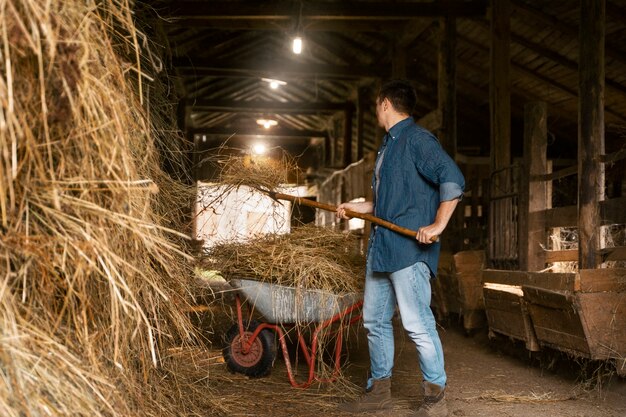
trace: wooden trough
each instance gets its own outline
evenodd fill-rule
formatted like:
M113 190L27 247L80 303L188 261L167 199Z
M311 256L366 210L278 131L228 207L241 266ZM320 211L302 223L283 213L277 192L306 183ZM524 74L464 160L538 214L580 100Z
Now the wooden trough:
M442 252L439 265L438 278L433 285L433 292L435 296L435 301L439 317L444 317L451 313L457 314L463 318L464 329L469 332L486 325L482 287L482 272L485 262L485 251L462 251L452 255L446 252Z
M481 250L474 251L463 251L459 252L454 255L454 271L457 279L460 313L463 318L463 324L466 331L469 331L486 326L484 301L482 287L482 271L485 265L485 252Z
M575 287L576 274L570 273L546 273L500 270L483 270L483 289L486 314L490 332L499 333L524 342L529 351L540 351L540 345L536 335L529 311L528 301L524 298L523 285L531 286L553 290L569 289L573 291Z
M526 303L523 297L523 292L520 286L514 285L490 284L484 287L484 294L485 310L489 326L490 332L496 332L524 342L528 350L533 351L539 351L539 345L535 333L531 323Z
M485 304L490 330L524 341L529 350L536 350L540 347L550 347L576 356L600 360L616 360L618 372L623 375L626 370L623 365L626 357L626 286L626 269L595 269L581 271L577 273L549 273L487 270L483 273Z
M437 313L438 320L448 320L450 313L460 314L461 309L459 301L458 281L454 272L454 261L453 254L443 250L440 255L439 264L437 274L437 279L432 281L433 304Z
M583 270L577 275L576 291L559 291L532 286L523 286L524 298L528 301L530 315L539 341L542 346L549 346L575 355L592 359L626 359L626 269L595 269L593 270Z

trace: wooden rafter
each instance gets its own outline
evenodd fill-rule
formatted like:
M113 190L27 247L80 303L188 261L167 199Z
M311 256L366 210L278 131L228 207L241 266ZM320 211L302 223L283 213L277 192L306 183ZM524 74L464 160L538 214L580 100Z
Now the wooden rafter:
M262 101L243 101L227 100L198 99L186 101L186 105L196 109L223 112L263 112L301 114L330 113L340 111L346 111L354 109L354 104L350 102L304 102L298 103L294 102Z
M323 131L311 130L276 128L269 129L245 127L217 127L203 128L198 128L190 129L191 134L222 135L231 136L229 135L240 136L262 136L279 137L300 138L327 137L327 132Z
M578 72L578 63L540 44L531 41L522 36L512 33L511 34L511 41L520 45L536 53L541 56L546 58L574 72ZM614 81L607 79L606 81L606 85L615 91L620 93L626 96L626 87ZM488 27L486 25L482 24L480 24L484 28Z
M555 17L545 13L542 11L520 0L511 0L512 5L514 6L516 10L524 14L528 18L532 19L550 27L554 28L563 33L570 35L574 39L578 37L578 28L571 26ZM609 41L607 41L605 51L609 57L619 60L621 63L626 64L626 53L622 52L616 45L614 45Z
M550 78L529 69L519 64L511 62L511 69L516 73L525 77L530 78L559 90L571 98L577 98L578 94L576 90ZM482 53L488 53L488 49L484 47L480 44L464 36L460 36L457 38L465 44ZM607 107L606 112L617 119L622 121L626 120L626 116Z
M195 2L185 1L175 2L160 13L167 18L193 19L197 20L252 19L290 20L295 19L299 16L308 20L402 20L415 17L462 16L481 16L485 14L487 2L483 0L461 1L450 0L423 2L405 2L397 3L391 8L387 2L358 2L352 1L330 2L304 2L300 3L286 0L277 0L258 2L233 2L225 1Z
M316 78L320 77L344 79L367 78L378 78L388 75L384 69L367 66L350 65L343 66L323 64L316 64L285 60L281 61L222 61L198 59L191 60L181 57L173 59L173 66L177 68L179 75L190 76L197 76L218 75L222 76L235 75L241 75L282 79L305 78Z

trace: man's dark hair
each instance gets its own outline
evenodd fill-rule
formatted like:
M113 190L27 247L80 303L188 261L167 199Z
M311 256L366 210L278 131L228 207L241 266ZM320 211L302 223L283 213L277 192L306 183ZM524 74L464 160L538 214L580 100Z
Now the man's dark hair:
M390 101L394 109L399 113L412 114L414 108L417 100L416 92L408 80L393 79L383 84L378 95L378 102L380 102L386 98Z

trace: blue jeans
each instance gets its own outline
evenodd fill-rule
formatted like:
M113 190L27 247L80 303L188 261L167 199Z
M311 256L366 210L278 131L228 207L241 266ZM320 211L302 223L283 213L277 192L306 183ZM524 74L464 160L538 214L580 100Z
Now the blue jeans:
M371 387L372 379L383 379L391 376L394 358L394 340L392 322L396 304L398 305L403 326L411 340L416 344L420 367L425 381L445 387L446 379L442 345L436 329L436 323L430 307L431 294L430 281L430 270L423 261L393 273L385 273L373 272L368 261L365 284L363 316L364 326L368 332L368 343L371 365L371 376L366 386Z

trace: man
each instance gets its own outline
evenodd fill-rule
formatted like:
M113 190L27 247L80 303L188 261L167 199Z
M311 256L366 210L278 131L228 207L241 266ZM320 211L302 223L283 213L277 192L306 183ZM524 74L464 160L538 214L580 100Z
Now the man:
M376 216L416 231L415 240L382 227L372 226L368 250L363 313L364 326L367 331L371 366L365 394L355 402L343 404L339 408L352 413L364 413L392 408L390 384L394 354L392 319L397 303L404 328L417 348L420 366L423 376L424 401L415 416L448 416L444 395L446 385L443 352L430 305L431 294L430 280L437 270L440 246L437 238L444 230L458 202L462 197L465 179L456 164L445 152L432 134L415 123L410 115L416 102L416 92L407 81L393 80L383 85L377 98L376 111L378 122L387 132L377 157L372 182L373 202L345 203L338 206L336 216L347 220L346 210L362 213L372 213Z

